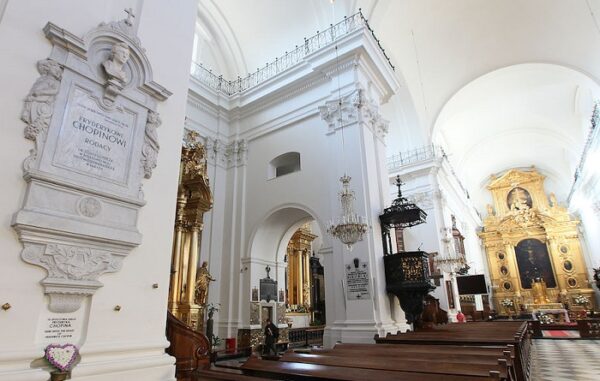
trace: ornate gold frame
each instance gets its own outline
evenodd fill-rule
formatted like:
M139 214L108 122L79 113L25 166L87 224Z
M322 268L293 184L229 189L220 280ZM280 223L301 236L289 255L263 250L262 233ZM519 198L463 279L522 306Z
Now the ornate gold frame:
M213 199L207 174L206 157L205 147L199 142L199 135L193 131L188 131L182 151L176 214L168 309L177 317L189 326L199 329L203 321L203 310L205 306L197 305L195 299L195 287L204 214L212 208Z
M514 169L497 178L493 175L488 188L492 192L494 207L488 205L488 215L485 219L483 230L479 235L485 247L493 290L493 302L497 309L509 312L500 302L506 299L512 300L516 311L522 304L530 311L537 308L555 308L563 303L574 305L574 298L579 295L587 295L592 308L594 303L593 291L590 287L585 264L582 254L578 232L579 221L571 218L566 208L559 205L553 193L547 197L543 184L545 177L532 168L531 172ZM520 276L515 251L516 245L523 240L532 238L540 240L546 244L556 282L556 287L547 289L547 296L550 302L546 306L534 303L533 289L524 288ZM516 188L523 188L526 192L517 189L517 193L528 194L530 198L508 202L509 193Z

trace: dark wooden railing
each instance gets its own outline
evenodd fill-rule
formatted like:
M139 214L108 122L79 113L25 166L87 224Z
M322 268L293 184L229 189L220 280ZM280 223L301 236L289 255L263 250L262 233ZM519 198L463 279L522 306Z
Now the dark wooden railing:
M600 339L600 319L585 319L577 321L578 328L581 338L590 339Z
M203 334L194 330L182 322L169 312L167 312L167 318L166 335L171 345L167 348L166 352L176 358L176 376L178 381L188 381L193 379L193 372L198 369L208 369L210 366L210 345L207 337Z
M324 326L312 326L314 327L295 328L289 329L288 333L289 337L289 347L301 347L313 345L323 345L323 338Z

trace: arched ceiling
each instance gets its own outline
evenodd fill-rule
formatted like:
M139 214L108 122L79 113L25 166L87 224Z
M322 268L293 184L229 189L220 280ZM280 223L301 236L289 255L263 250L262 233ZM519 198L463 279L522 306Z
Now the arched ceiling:
M209 52L197 55L197 60L214 61L215 71L234 77L254 70L294 47L307 37L361 8L403 80L403 91L382 108L385 117L391 121L387 145L389 154L429 144L432 138L445 143L452 163L480 207L488 192L480 192L489 175L513 167L538 166L549 178L549 189L555 190L560 198L565 195L584 139L584 122L589 119L588 109L578 109L600 81L600 0L335 0L333 7L330 0L199 0L199 23L217 24L204 26L213 42ZM539 66L520 66L529 63L548 64ZM518 70L501 69L519 66Z
M209 54L222 56L221 62L235 61L239 67L232 67L231 77L253 71L288 51L311 35L361 8L393 62L405 80L424 128L431 128L441 109L454 93L472 80L499 68L527 62L553 63L577 69L595 79L600 80L600 0L485 0L335 0L333 7L330 0L199 0L199 23L213 22L218 25L206 27L221 36L212 36L216 41L213 47L222 51ZM218 72L226 72L228 68L211 67ZM201 61L205 59L201 53L196 59Z
M561 66L546 64L523 64L496 70L473 81L456 93L443 108L435 124L433 136L435 143L443 146L458 176L469 190L476 205L483 211L486 202L490 202L489 195L485 188L491 175L513 168L535 166L547 177L547 190L555 192L560 200L566 199L585 140L594 99L600 96L600 89L593 80L579 72Z

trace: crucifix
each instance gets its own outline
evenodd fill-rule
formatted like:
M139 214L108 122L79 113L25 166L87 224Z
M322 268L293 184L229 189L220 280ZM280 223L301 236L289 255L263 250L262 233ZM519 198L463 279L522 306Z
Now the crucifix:
M132 8L126 8L128 9L124 9L124 10L127 14L128 15L126 20L125 21L126 24L130 26L133 26L133 19L135 16L133 13L133 12Z

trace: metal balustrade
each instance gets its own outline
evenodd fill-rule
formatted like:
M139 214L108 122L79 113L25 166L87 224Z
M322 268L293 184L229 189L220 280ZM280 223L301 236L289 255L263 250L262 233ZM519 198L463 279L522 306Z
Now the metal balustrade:
M450 163L446 154L442 147L433 144L428 145L389 156L387 159L387 167L389 172L393 173L397 171L401 168L407 165L424 161L436 158L440 158L445 161L452 175L460 188L467 198L470 199L470 196L467 190L459 179Z
M262 67L244 77L239 77L234 80L227 80L221 75L216 75L213 71L206 68L200 63L192 62L191 75L203 84L212 89L225 94L229 96L243 92L256 86L300 63L306 56L323 48L332 45L336 40L357 30L364 28L368 30L376 42L392 69L395 69L390 60L373 30L369 25L367 20L359 9L360 11L331 26L327 29L312 36L304 39L304 43L300 45L296 45L292 51L288 52Z

